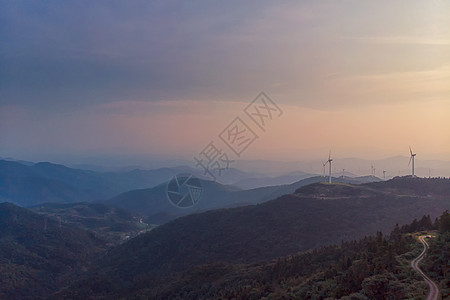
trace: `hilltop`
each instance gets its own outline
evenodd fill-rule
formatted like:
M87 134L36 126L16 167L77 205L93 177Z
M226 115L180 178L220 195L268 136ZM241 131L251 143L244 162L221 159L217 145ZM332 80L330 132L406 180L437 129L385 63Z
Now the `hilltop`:
M155 187L148 189L142 189L126 192L108 200L105 203L137 212L146 216L145 221L149 223L161 224L185 215L221 208L229 208L262 203L276 198L286 194L292 194L298 189L307 185L324 181L325 177L315 176L309 178L303 179L290 184L269 186L245 190L242 190L233 186L227 186L219 183L206 180L200 180L202 187L202 195L200 200L197 205L186 209L180 209L175 207L168 202L166 193L167 187L167 183L161 184ZM355 184L371 182L381 180L372 176L367 177L349 178L333 178L335 182Z

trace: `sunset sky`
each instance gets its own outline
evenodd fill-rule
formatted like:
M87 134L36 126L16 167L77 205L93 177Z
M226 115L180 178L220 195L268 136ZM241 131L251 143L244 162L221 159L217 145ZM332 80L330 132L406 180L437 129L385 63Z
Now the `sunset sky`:
M408 154L409 144L422 158L450 160L450 1L129 1L1 1L0 6L0 156L34 160L69 160L74 157L107 155L121 157L135 155L168 159L190 159L212 141L226 150L218 135L237 116L249 122L259 137L239 159L302 160L323 158L331 148L335 157L355 157L375 159ZM281 116L273 119L264 133L246 118L244 109L262 90L284 111Z

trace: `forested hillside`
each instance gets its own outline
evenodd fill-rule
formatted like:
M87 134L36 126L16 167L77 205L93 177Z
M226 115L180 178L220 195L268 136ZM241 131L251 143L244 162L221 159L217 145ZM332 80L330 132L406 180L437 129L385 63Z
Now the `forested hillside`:
M394 228L396 223L405 224L416 218L420 218L425 212L435 218L450 205L447 197L440 195L419 197L403 189L399 189L395 192L363 185L326 184L316 183L297 190L295 194L287 195L262 204L236 208L215 210L180 218L161 226L114 249L102 263L102 269L109 270L118 269L129 275L145 272L162 273L185 270L195 265L219 261L231 263L250 263L268 260L325 245L329 245L352 240L381 231L387 233ZM450 185L449 180L441 184ZM121 276L116 271L114 276Z
M9 203L0 203L0 299L33 299L46 296L56 291L78 276L81 272L86 270L91 265L93 258L107 249L105 241L97 237L94 233L70 227L52 218L47 218Z
M293 255L286 256L267 262L252 264L244 264L214 263L196 266L184 272L173 273L162 277L151 274L136 276L129 281L122 277L120 281L113 277L109 277L104 272L74 285L69 289L58 294L56 298L71 297L81 299L91 296L123 299L134 298L175 299L264 299L419 299L428 293L428 288L415 271L411 270L410 263L421 251L421 246L413 233L417 230L434 230L437 225L429 222L430 216L425 216L409 225L395 228L387 237L380 232L373 236L367 236L359 240L323 247ZM450 241L446 240L436 249L437 253L450 247ZM441 268L442 260L431 260L430 264L435 268ZM441 237L449 233L441 232Z

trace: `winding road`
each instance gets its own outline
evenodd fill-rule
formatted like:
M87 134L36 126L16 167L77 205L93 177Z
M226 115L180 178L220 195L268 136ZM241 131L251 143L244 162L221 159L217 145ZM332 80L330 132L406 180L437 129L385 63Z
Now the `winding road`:
M430 288L430 292L427 297L426 299L429 300L438 300L439 293L439 289L435 282L434 282L426 275L423 272L418 266L424 257L427 250L429 246L425 239L426 236L420 236L419 239L422 244L423 244L424 248L421 254L411 262L411 264L412 268L418 272L423 278L426 281Z

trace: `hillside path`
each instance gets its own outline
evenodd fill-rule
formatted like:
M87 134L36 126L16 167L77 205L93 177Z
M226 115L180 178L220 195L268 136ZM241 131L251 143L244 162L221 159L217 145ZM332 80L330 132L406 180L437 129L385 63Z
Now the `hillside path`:
M426 299L429 300L437 300L439 295L439 289L435 282L434 282L426 275L423 272L418 266L424 257L427 250L428 250L429 246L425 239L425 236L420 236L419 239L422 244L423 244L424 248L421 254L411 262L411 267L415 270L420 274L430 287L430 291Z

